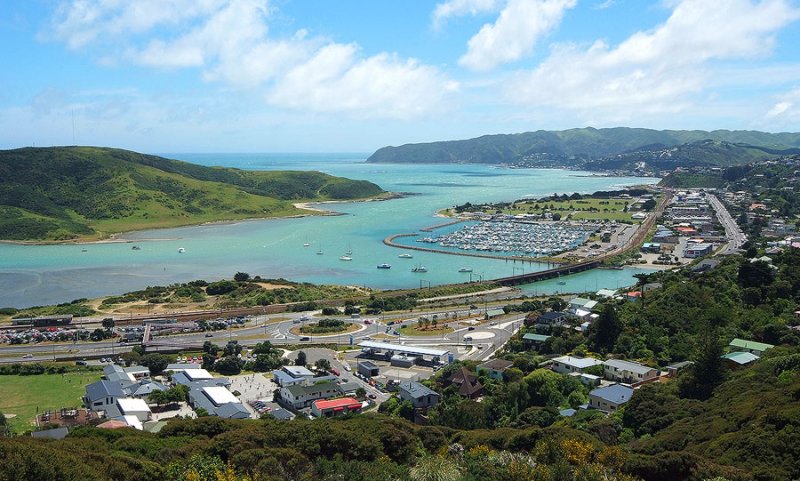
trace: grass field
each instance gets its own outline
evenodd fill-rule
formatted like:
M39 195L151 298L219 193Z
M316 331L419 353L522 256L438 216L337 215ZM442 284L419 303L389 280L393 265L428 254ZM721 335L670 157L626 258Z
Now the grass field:
M399 329L400 334L406 336L442 336L451 332L453 332L453 329L449 327L439 327L435 328L420 329L415 325L409 325Z
M81 373L49 374L23 376L9 375L0 376L0 411L7 415L16 415L13 419L9 419L9 423L13 432L22 433L31 429L31 423L36 415L38 406L39 412L49 409L59 409L63 407L78 407L82 405L81 399L85 392L85 386L100 379L102 372L85 372Z

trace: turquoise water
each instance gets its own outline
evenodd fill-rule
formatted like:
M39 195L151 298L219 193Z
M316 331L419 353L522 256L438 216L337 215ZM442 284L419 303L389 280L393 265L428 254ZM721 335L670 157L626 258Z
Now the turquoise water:
M311 170L375 182L386 190L415 194L392 201L337 204L328 207L346 215L251 221L139 232L126 236L142 248L134 251L128 243L45 246L0 245L0 306L19 307L64 302L77 298L116 294L149 286L200 279L215 280L242 271L268 278L284 278L299 281L367 286L377 288L417 287L470 280L470 273L458 273L459 267L472 267L472 279L500 277L547 267L506 261L414 252L414 259L398 259L401 250L381 244L389 234L411 232L444 221L434 216L435 210L467 202L505 201L554 193L591 192L659 180L630 177L598 177L582 172L558 170L501 169L482 165L377 165L364 163L365 154L171 154L167 157L208 165L217 165L260 170L290 169ZM616 287L619 283L630 284L633 271L599 271L576 275L576 286ZM426 265L428 273L411 273L411 268L418 264ZM350 248L353 260L348 262L338 260ZM391 263L391 270L375 269L378 263ZM539 293L548 283L537 283ZM554 291L570 287L556 284Z

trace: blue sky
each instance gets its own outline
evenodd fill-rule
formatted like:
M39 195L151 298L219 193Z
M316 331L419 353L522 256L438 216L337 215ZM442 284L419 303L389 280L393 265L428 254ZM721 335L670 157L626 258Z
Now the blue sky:
M147 152L368 152L385 145L466 138L487 134L585 127L631 126L664 129L750 129L772 131L800 131L800 1L794 0L443 0L438 2L349 0L6 0L0 2L0 148L74 144L118 147Z

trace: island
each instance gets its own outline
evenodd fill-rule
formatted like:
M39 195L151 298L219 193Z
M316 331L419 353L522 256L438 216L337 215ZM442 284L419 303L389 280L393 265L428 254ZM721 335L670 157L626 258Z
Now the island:
M374 183L337 177L318 172L300 171L250 171L231 168L209 167L115 148L69 147L26 148L0 151L0 240L40 242L91 241L102 240L123 232L254 218L265 218L317 214L322 211L301 208L306 202L345 201L379 198L390 195Z

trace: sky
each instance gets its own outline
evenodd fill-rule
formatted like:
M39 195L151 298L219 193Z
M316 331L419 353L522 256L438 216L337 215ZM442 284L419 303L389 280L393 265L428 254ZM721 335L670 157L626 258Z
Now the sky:
M0 0L0 150L28 146L75 145L112 146L150 153L205 152L369 152L386 145L470 138L488 134L576 128L623 126L668 129L800 131L800 0L401 0Z

